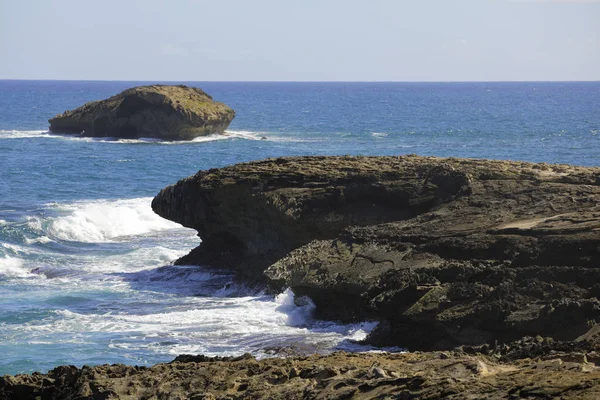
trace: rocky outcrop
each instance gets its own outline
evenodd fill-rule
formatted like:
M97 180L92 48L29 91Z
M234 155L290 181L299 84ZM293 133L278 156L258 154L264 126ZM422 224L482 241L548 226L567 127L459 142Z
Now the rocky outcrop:
M333 238L343 229L349 226L362 226L412 218L442 203L469 193L468 177L446 165L431 168L427 165L419 165L403 158L306 157L302 158L284 158L240 164L230 167L200 172L162 190L152 202L152 209L161 216L197 230L203 242L199 247L178 263L209 264L234 268L249 278L262 278L262 270L293 250L315 239Z
M186 86L153 85L130 88L105 100L90 102L74 110L64 112L49 120L51 133L78 134L95 137L140 138L157 138L165 140L189 140L196 137L216 133L223 133L235 116L235 112L223 103L216 102L207 94L200 89Z
M376 345L398 345L414 349L447 349L455 346L512 341L525 336L545 335L558 340L572 340L587 332L600 318L600 169L545 164L407 156L403 157L309 157L274 159L201 172L162 190L152 203L158 214L197 230L204 242L180 262L224 266L238 269L243 279L266 279L271 288L291 287L297 295L308 295L316 303L318 317L348 321L375 319L382 322L367 340Z
M356 354L336 353L331 355L257 360L248 355L235 358L213 358L201 356L179 356L173 363L156 365L149 368L119 365L76 368L72 366L57 367L46 374L21 375L0 377L0 399L151 399L384 399L504 399L513 398L536 399L600 399L600 373L598 353L591 351L587 353L552 351L534 359L524 359L512 362L502 362L495 353L490 356L457 350L445 352L388 354Z

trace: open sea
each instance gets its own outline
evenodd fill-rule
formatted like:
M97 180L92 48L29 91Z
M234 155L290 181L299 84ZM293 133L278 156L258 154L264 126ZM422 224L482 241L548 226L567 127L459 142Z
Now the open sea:
M181 82L199 87L236 110L237 115L225 136L211 136L178 143L144 140L94 139L48 133L48 119L65 110L75 108L88 101L102 99L144 82L34 81L0 81L0 375L48 370L60 364L89 365L112 363L148 365L172 360L177 354L236 355L249 352L264 358L281 346L309 352L326 352L338 349L361 351L370 349L354 343L376 326L373 322L347 325L311 319L313 306L309 300L296 303L290 290L274 298L231 283L229 273L187 266L172 266L172 262L199 244L200 240L193 231L156 216L150 208L150 199L164 187L200 170L269 157L292 155L398 155L409 154L504 159L600 166L600 83L305 83Z

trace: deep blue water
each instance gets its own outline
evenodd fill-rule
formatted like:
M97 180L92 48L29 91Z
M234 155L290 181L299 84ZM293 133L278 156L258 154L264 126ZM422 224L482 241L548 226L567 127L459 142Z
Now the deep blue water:
M288 345L313 352L352 347L347 339L361 337L372 325L342 325L311 320L311 304L298 308L289 292L275 299L228 284L230 276L169 264L200 242L194 233L153 215L149 200L163 187L200 170L268 157L287 155L333 154L395 155L410 154L505 159L600 166L600 83L253 83L182 82L200 87L238 112L227 137L209 137L186 143L170 143L147 140L124 141L49 135L47 120L56 114L89 101L105 98L143 82L0 81L0 355L0 374L46 370L58 364L94 364L112 362L147 364L170 360L178 353L237 354L247 351L263 356L268 346Z

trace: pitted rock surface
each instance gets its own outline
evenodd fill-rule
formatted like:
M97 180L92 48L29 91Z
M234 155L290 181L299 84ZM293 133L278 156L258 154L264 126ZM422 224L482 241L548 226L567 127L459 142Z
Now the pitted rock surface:
M600 398L600 367L588 361L556 357L543 359L523 359L512 362L501 362L493 357L456 351L442 352L389 354L358 354L336 353L331 355L257 360L250 356L231 358L213 358L201 356L183 356L168 364L159 364L148 368L118 365L77 368L73 366L59 367L45 374L22 375L0 377L0 399L153 399L427 399L507 399L511 398L534 399L578 399L591 400Z

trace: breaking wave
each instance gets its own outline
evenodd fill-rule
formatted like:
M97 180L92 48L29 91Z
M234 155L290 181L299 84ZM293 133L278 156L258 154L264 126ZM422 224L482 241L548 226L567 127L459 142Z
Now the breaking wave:
M23 130L25 131L17 130L0 130L0 139L21 139L25 138L46 137L53 137L48 130Z
M55 217L30 217L28 223L31 228L43 232L46 236L63 240L93 243L108 242L124 236L140 235L155 231L182 228L180 225L162 218L153 212L150 206L151 198L143 198L120 200L106 200L84 201L67 204L55 203L47 205L48 209L59 215Z
M266 138L266 134L262 132L256 132L241 130L228 130L221 134L213 134L205 136L200 136L188 141L167 141L156 138L148 138L126 139L115 137L86 137L75 134L60 134L52 133L48 130L0 130L0 139L48 138L89 142L96 142L112 144L151 144L174 145L183 145L193 143L199 143L216 141L237 139L248 140L261 140Z
M22 278L27 277L32 275L23 265L25 261L23 259L7 256L0 259L0 276Z

